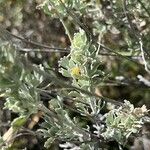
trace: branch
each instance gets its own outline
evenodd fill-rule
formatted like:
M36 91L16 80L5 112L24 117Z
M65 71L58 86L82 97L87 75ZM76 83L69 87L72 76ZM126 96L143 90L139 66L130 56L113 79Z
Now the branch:
M116 54L116 55L128 60L139 66L139 64L142 68L144 66L135 61L131 59L127 56L122 55L115 51L111 49L100 43L101 47L107 50Z
M91 33L85 24L82 23L79 19L71 10L66 7L62 0L59 0L59 1L66 10L69 16L71 16L75 22L74 24L76 25L76 24L85 31L88 39L88 41L91 45L92 39L92 34Z
M148 67L148 63L146 61L143 48L143 44L142 40L139 41L141 53L143 61L145 68L145 69L150 75L150 71Z
M7 35L5 36L9 36L7 37L6 37L9 41L11 37L13 37L20 40L25 43L36 46L38 47L47 49L52 50L60 50L60 52L66 52L70 50L67 48L61 48L55 47L51 47L47 45L42 44L34 41L29 40L19 36L13 34L5 29L1 26L0 27L0 35L3 36L4 36L5 33Z
M0 27L0 35L1 33L3 37L3 33L4 34L8 35L7 39L10 40L11 37L13 37L20 40L25 43L36 46L42 48L42 50L40 49L23 48L22 48L18 46L16 47L20 50L18 51L27 52L49 52L47 53L52 52L57 52L55 53L60 52L68 53L70 52L70 48L63 48L55 47L51 47L47 45L39 43L34 41L28 40L24 38L13 34L5 29L1 26ZM125 58L126 59L131 60L129 61L134 61L128 58L129 57L133 58L133 57L137 58L137 56L126 56L126 57L118 53L113 50L112 50L101 44L100 44L102 48L103 48L116 54L105 53L107 52L103 53L99 53L99 55L108 56L110 56L117 57L118 55ZM137 64L135 61L134 62Z
M56 85L69 88L72 89L76 89L74 90L80 91L80 92L90 96L92 96L98 99L96 100L99 100L100 99L113 104L118 105L123 105L123 103L112 99L107 97L96 95L98 94L92 93L90 92L74 86L69 84L68 84L62 80L55 76L51 74L50 76L50 74L39 69L35 66L32 65L28 63L26 65L28 66L25 66L29 69L34 70L38 73L42 75L47 79L54 82Z

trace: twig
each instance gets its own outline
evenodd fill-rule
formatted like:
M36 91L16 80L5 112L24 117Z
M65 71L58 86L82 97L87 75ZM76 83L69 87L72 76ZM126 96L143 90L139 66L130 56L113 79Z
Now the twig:
M64 48L64 50L59 51L59 49L58 51L56 47L53 48L56 50L43 49L25 48L18 47L18 51L29 53L30 52L39 52L52 53L50 52L60 53L64 52L65 53L70 53L70 48ZM99 52L98 55L105 56L119 57L118 56L118 55L111 53L103 52ZM135 56L137 55L133 56L129 55L124 55L127 57L137 59L141 58L141 56ZM123 54L122 56L124 56Z
M72 11L66 7L64 3L63 4L62 0L59 0L59 1L66 10L69 16L71 16L74 20L76 25L77 23L79 26L80 27L86 32L89 44L90 43L91 45L92 39L92 35L90 31L89 30L86 25L85 26L73 12L72 14Z
M144 65L145 67L145 69L149 74L150 72L149 68L148 70L148 65L145 59L143 47L143 42L141 40L139 41L141 53Z
M69 29L68 29L66 24L64 20L63 21L63 16L58 12L56 8L55 8L55 12L59 18L63 26L68 37L70 41L70 43L72 43L72 39ZM50 5L53 5L51 6L55 7L55 5L52 1L49 1Z
M43 44L33 41L29 40L19 36L13 34L5 29L1 26L0 27L1 32L0 30L0 32L3 34L8 34L6 35L11 36L6 38L9 39L11 37L13 37L22 41L25 43L36 46L47 49L52 50L56 50L54 49L59 50L61 51L59 52L63 51L63 53L65 49L66 51L69 49L65 48L51 47L47 45Z
M109 48L102 44L100 44L102 48L106 49L107 50L116 54L116 55L128 60L134 63L139 66L139 65L142 66L142 65L135 61L126 56L122 55L115 51Z
M89 107L87 103L83 102L80 100L75 100L69 97L69 98L65 96L64 98L63 96L64 101L65 99L73 101L84 104L85 105L88 107ZM54 91L50 91L37 88L37 90L48 93L49 94L50 94ZM54 96L57 97L57 95ZM53 95L54 95L54 94L53 93Z
M138 78L140 82L145 83L143 84L149 87L150 87L150 81L146 79L141 75L138 75L137 78Z
M44 48L40 49L36 49L26 48L17 47L19 51L28 53L31 52L41 52L52 53L50 52L59 53L69 53L69 49L65 49L65 47L63 51L63 47L61 51L59 50L58 51L56 47L53 48L55 49L42 49ZM59 49L61 48L57 48ZM45 44L45 46L46 46L46 45Z
M61 21L67 35L68 35L70 42L71 43L72 43L72 39L73 40L69 31L69 29L68 29L66 24L64 20L62 19L64 18L60 18L60 22Z
M21 136L30 135L31 137L31 135L36 137L37 136L35 132L28 129L25 130L26 131L28 132L24 133L15 134L9 141L10 142L14 141L15 139L21 137ZM24 130L23 130L23 131L24 131Z

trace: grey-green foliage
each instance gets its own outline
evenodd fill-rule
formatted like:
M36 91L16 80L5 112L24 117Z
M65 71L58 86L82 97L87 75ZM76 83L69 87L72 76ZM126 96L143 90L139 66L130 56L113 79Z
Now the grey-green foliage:
M75 34L71 45L71 51L69 55L62 58L59 62L60 67L60 71L64 76L73 78L73 85L81 87L84 89L88 90L89 87L93 88L95 86L94 84L95 80L94 79L99 76L104 74L103 73L100 69L97 68L100 66L100 59L98 56L98 49L96 49L93 45L89 45L88 41L87 40L85 32L82 30L80 30L80 32ZM89 90L91 90L90 88Z
M18 52L13 45L7 42L2 42L2 44L0 48L0 86L1 92L6 99L5 105L5 109L6 108L13 111L13 112L18 113L22 116L28 116L38 111L37 107L40 99L39 94L36 90L37 86L41 83L43 79L42 76L37 73L33 71L33 73L29 70L27 68L24 63L25 60L23 55L19 54L19 50Z
M125 101L124 105L116 109L112 109L107 115L106 113L106 131L100 130L102 129L102 125L98 125L98 121L97 119L96 124L92 126L95 126L97 131L93 131L99 136L102 135L104 138L109 139L114 139L120 143L121 144L123 144L130 135L134 133L138 133L139 129L141 128L143 123L142 118L148 111L145 106L144 106L140 108L134 108L134 106L127 101ZM87 44L82 43L82 40L79 38L79 43L80 43L78 47L74 48L76 44L74 42L77 41L77 37L79 37L83 35L83 31L79 31L81 32L75 35L73 40L73 46L71 45L72 50L70 54L69 53L70 60L69 58L68 63L69 65L69 61L72 61L80 64L78 68L81 68L82 64L86 69L85 73L87 77L86 80L91 84L85 84L84 80L86 78L82 78L82 68L80 74L76 74L79 76L72 76L73 80L75 77L75 81L73 81L74 86L79 86L84 89L84 88L87 90L91 90L93 85L95 86L94 82L91 81L95 78L89 78L91 77L88 73L88 72L92 72L94 77L99 75L98 72L99 72L97 67L94 72L92 69L94 68L90 67L86 67L86 62L85 60L89 57L86 55L86 50L89 52L91 57L90 61L91 60L95 60L95 63L100 63L97 59L96 51L95 50L95 55L93 55L94 51L91 54L90 47L86 47L85 51L83 46ZM100 107L100 103L96 103L94 98L85 96L81 92L83 101L88 103L89 104L91 113L89 113L86 109L85 111L85 106L81 107L83 106L80 104L76 105L79 110L83 110L83 115L88 114L93 117L99 114L100 116L100 111L102 108ZM65 67L66 65L69 69L73 67L71 66L67 66L67 65L67 62L65 66L64 64L60 66ZM77 96L76 98L81 97L78 95L74 95L74 97ZM60 65L62 63L61 62L65 63L66 61L60 61ZM90 63L90 65L94 65L91 62ZM82 38L84 42L84 40L86 38ZM81 59L77 59L81 57L83 58ZM69 74L72 71L68 71ZM75 55L75 54L79 54L80 55ZM81 47L83 48L79 48L79 46ZM77 52L80 51L80 53Z
M65 148L76 148L81 149L79 148L85 149L91 147L93 147L93 149L96 142L90 142L92 141L88 125L87 127L81 126L81 122L75 116L74 118L70 117L69 112L69 111L64 109L63 103L63 99L62 98L58 96L57 99L51 99L50 104L50 110L54 109L52 110L56 113L55 114L53 117L50 115L46 114L44 120L45 118L45 122L43 122L41 126L44 129L39 129L38 131L43 133L44 137L48 139L47 140L45 143L45 147L50 148L51 146L51 144L53 144L58 141L62 142L66 142L66 146L67 145L69 145L69 146ZM63 147L65 144L60 144L60 147L64 148ZM83 142L86 141L86 143ZM79 144L80 146L77 145Z
M103 72L98 68L100 64L100 60L97 54L98 54L98 49L96 49L93 45L89 45L84 31L82 30L80 30L80 32L75 34L71 45L71 51L69 55L62 58L59 62L60 68L60 72L61 72L63 76L70 77L72 78L72 85L91 92L94 92L97 80L100 80L103 75ZM83 105L79 103L76 104L77 108L77 109L82 110L83 113L93 115L97 114L100 110L100 104L101 102L96 100L96 98L88 96L79 92L73 91L72 90L69 94L69 95L74 97L74 99L79 100L80 100L84 103L85 102L89 103L92 110L91 112L88 112L88 108L85 108L85 105Z
M4 94L8 89L13 89L15 90L17 86L18 84L19 86L19 81L21 77L22 71L22 64L20 63L21 64L16 64L16 62L18 58L17 52L16 51L13 46L10 45L12 44L10 44L6 42L4 44L3 42L0 48L1 52L0 50L0 87L3 92L4 90Z
M128 138L131 134L138 133L140 128L141 128L144 122L143 123L142 117L149 111L145 108L147 107L144 105L140 108L134 108L134 107L130 102L126 101L125 100L124 106L117 109L114 109L109 112L106 117L106 130L103 134L103 136L107 139L111 138L116 140L117 141L121 144L123 144Z
M145 106L138 108L134 108L133 105L126 101L123 105L113 109L104 115L100 112L103 108L101 99L98 99L94 96L88 95L82 92L82 89L94 94L96 86L103 80L105 74L100 67L101 63L101 60L98 54L100 49L95 44L91 43L87 37L86 32L82 29L78 29L80 30L71 37L71 50L69 55L62 58L59 62L59 70L62 75L69 78L72 84L71 89L63 90L57 93L57 97L49 100L49 108L47 108L41 103L40 99L39 86L45 78L31 68L27 61L27 57L17 51L15 47L6 42L2 42L0 49L0 89L6 99L5 108L19 114L19 117L14 120L11 125L16 129L24 125L30 115L36 113L39 108L44 112L43 115L44 120L39 131L47 140L45 143L45 147L50 148L53 143L58 142L60 147L71 149L87 149L91 150L102 148L104 140L116 140L119 144L123 144L131 134L136 133L141 129L141 125L144 123L142 118L148 111ZM75 0L76 1L68 0L60 1L62 0L45 0L41 6L47 14L53 17L58 17L63 23L63 19L68 16L69 10L73 21L73 16L79 14L80 17L89 10L89 16L92 16L95 8L100 1L94 1L90 2ZM97 36L101 26L98 23L99 16L94 15L94 19L93 28L93 33ZM111 29L113 24L112 20L108 20L108 29ZM105 26L101 32L101 39L106 30ZM44 74L44 69L41 65L37 67ZM75 23L82 25L79 20L75 18ZM72 112L77 113L77 115L71 115ZM118 7L120 7L120 3L117 3ZM71 103L67 104L66 105L66 101ZM76 11L72 14L72 10ZM132 44L131 40L128 44Z
M68 13L66 9L64 8L66 7L70 9L70 10L75 9L79 16L80 14L81 16L81 12L84 12L86 7L87 7L86 2L87 1L73 0L75 1L69 0L65 0L61 2L60 0L54 0L56 1L50 0L45 0L42 4L38 6L38 8L42 7L43 8L45 13L53 17L59 18L58 17L58 15L65 17L68 16Z
M139 129L140 129L143 122L142 118L148 111L145 106L138 108L134 108L133 105L126 101L124 104L117 109L113 109L104 115L101 114L101 110L102 108L101 104L101 100L86 95L79 91L72 90L71 92L64 92L64 94L69 95L75 101L73 107L80 115L86 117L91 121L92 125L95 129L94 131L91 131L88 126L83 128L80 121L75 123L74 121L80 118L71 118L69 115L67 110L62 110L63 100L61 103L61 94L58 100L58 106L62 106L59 109L56 107L53 108L59 117L52 123L52 118L46 117L45 119L46 123L42 124L45 130L41 130L45 136L48 139L45 146L48 147L57 140L61 142L61 141L66 142L64 145L60 143L60 147L74 149L72 148L81 149L97 149L101 147L99 144L102 139L111 140L116 140L119 144L123 144L127 140L130 135L134 133L138 133ZM59 62L60 67L60 71L62 75L71 79L73 86L92 92L94 92L96 85L98 85L98 81L102 80L104 78L104 74L100 67L101 62L98 53L100 49L97 48L87 40L87 37L84 30L80 29L79 28L79 32L75 34L71 40L71 51L69 55L62 58ZM70 9L68 3L57 0L52 2L51 0L43 2L43 9L50 15L54 13L58 18L59 16L61 21L66 15ZM93 31L96 35L99 31L99 27L96 20L95 21L95 27ZM90 2L85 6L93 6L88 8L94 8L94 3ZM101 37L106 32L106 28L103 28ZM92 141L92 135L93 135L97 138ZM74 143L77 139L78 143L79 147ZM75 9L75 13L80 10L80 8ZM107 26L111 29L113 23ZM54 106L52 100L50 105ZM87 134L86 140L83 136ZM101 121L106 123L106 125L101 123ZM98 19L96 15L94 19ZM57 123L57 119L61 121ZM86 146L85 142L89 142ZM72 11L70 11L71 15L72 18ZM140 110L141 115L138 115ZM77 129L80 133L78 135ZM75 17L73 19L77 21ZM87 10L85 8L85 13ZM93 14L91 10L91 15ZM81 133L84 132L84 134Z

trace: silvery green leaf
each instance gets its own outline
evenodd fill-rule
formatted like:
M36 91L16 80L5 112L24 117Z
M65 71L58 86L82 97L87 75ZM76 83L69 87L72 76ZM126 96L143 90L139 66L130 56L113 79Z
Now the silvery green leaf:
M65 77L71 77L70 71L69 73L68 70L61 68L60 67L59 72Z
M106 118L106 124L108 125L112 125L114 121L114 114L110 112L109 112Z
M67 69L69 64L69 58L65 56L64 57L60 59L59 64L59 66Z
M49 148L51 145L55 140L55 138L51 137L49 138L48 138L44 145L44 147Z
M21 116L17 118L12 121L11 125L16 128L18 128L22 126L26 123L28 117L26 116Z
M76 33L74 36L73 41L71 47L72 50L77 50L81 51L84 50L85 45L86 47L87 38L85 33L84 30L80 29L79 33Z

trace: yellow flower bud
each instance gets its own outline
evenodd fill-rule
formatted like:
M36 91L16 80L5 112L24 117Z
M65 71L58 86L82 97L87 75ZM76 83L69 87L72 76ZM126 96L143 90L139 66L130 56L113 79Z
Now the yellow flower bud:
M72 76L79 77L81 75L81 71L79 67L73 67L71 70L71 72Z

